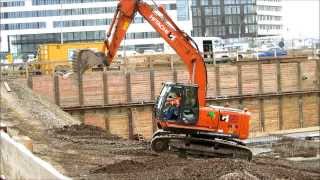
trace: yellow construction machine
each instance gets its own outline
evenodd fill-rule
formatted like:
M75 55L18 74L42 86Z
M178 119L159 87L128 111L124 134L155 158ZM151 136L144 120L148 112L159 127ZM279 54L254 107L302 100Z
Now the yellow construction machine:
M63 73L71 70L71 65L74 54L74 52L80 49L86 49L96 51L100 51L102 46L103 46L103 42L74 42L76 43L54 44L44 44L39 46L37 50L37 54L35 59L31 64L31 70L32 72L36 72L42 74L50 74L58 72L62 72Z

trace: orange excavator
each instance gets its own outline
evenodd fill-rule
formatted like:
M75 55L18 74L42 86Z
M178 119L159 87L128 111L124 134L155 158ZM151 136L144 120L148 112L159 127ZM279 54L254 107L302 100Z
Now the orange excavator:
M213 156L239 158L251 160L252 153L241 140L248 138L249 132L249 125L250 115L246 110L242 110L218 106L206 106L207 73L205 64L196 44L189 35L182 31L167 14L164 8L155 4L150 5L141 0L120 0L117 7L116 11L101 52L96 52L86 49L81 50L76 53L73 64L74 74L78 77L82 75L87 69L93 66L103 64L107 66L112 62L129 27L138 12L144 18L176 52L181 58L187 67L190 77L191 83L187 84L175 83L168 82L164 84L159 97L157 99L154 107L154 111L157 124L159 130L154 133L151 142L151 149L156 152L161 152L169 150L181 152L184 154L194 154L202 156ZM174 99L180 103L172 103Z

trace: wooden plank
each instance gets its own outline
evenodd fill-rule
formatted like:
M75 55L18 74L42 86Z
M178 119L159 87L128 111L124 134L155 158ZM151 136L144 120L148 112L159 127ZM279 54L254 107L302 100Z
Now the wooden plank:
M241 65L239 64L237 64L237 68L238 82L238 95L242 95L242 82L243 84L242 79L242 72Z
M278 110L279 114L279 129L282 130L283 130L283 99L280 95L279 100Z
M56 105L60 106L60 94L59 81L59 77L58 75L54 75L54 100Z
M123 72L118 72L120 71L113 72L109 71L108 74L108 97L108 103L111 104L124 104L128 103L127 96L127 83L126 74ZM113 88L116 87L118 88Z
M163 83L168 82L173 82L173 71L168 71L160 70L158 71L154 71L154 83L155 95L156 97L159 96L161 90L163 86Z
M178 80L177 70L175 68L173 71L173 80L176 84Z
M298 85L297 87L298 81L297 75L298 73L297 63L282 63L281 65L280 63L281 69L281 73L280 71L281 77L281 92L287 92L298 91Z
M263 93L274 93L278 92L278 78L280 81L280 77L278 77L277 66L278 68L277 64L261 64L262 68L262 84L263 82L262 88Z
M264 98L263 102L263 106L264 124L264 131L267 132L271 132L279 130L279 114L280 116L279 109L279 99L277 98L271 98L267 97L269 98Z
M149 102L155 99L151 99L151 92L150 85L151 87L150 80L150 75L149 71L142 71L138 72L131 72L130 75L130 83L131 97L131 101L134 102Z
M213 67L215 66L209 65L207 67L207 81L208 79L207 88L207 97L214 97L218 96L216 94L216 79L215 74L216 76L215 69L217 68Z
M110 121L108 119L108 110L104 110L103 113L104 113L105 125L106 131L109 132L110 130Z
M313 61L312 60L305 62L301 62L301 77L302 90L304 91L313 90L317 90L318 88L317 77L317 66L316 61Z
M219 68L219 74L217 79L219 79L219 88L220 96L227 96L238 95L238 81L237 70L237 66L233 65L225 64Z
M262 63L258 63L258 71L259 85L259 91L257 91L261 94L262 94L264 90L263 89L263 83L262 68Z
M301 70L301 62L298 62L297 65L297 86L299 91L303 90L302 89L302 84L301 79L302 75Z
M133 108L133 133L134 135L139 134L143 135L144 138L150 139L152 136L154 131L151 119L152 117L152 107L136 107L138 108Z
M108 76L107 72L103 72L102 77L103 75L103 93L104 103L105 105L109 103L108 98Z
M128 137L131 141L133 138L133 110L132 108L128 108Z
M298 104L299 108L298 106L299 110L299 127L302 128L304 127L304 116L303 112L304 113L303 109L303 105L304 105L302 96L300 95L298 100Z
M108 115L109 131L111 134L115 134L119 136L124 138L128 138L129 137L128 114L129 116L128 109L129 108L113 108L115 109L111 109L108 111Z
M279 60L276 64L277 74L277 90L279 94L282 90L281 84L282 86L281 81L281 69L280 62Z
M241 81L242 95L249 94L258 94L259 92L259 75L258 64L252 64L248 65L243 65L241 66L242 74L241 79L238 80Z
M250 100L243 100L242 105L239 106L242 106L248 109L251 114L251 118L249 124L250 122L249 128L250 126L250 132L260 132L261 130L260 113L259 102L260 101L256 99L252 99ZM230 107L238 108L239 107L230 104Z
M316 92L315 94L305 95L301 96L303 97L303 102L302 100L303 106L302 105L303 111L303 123L304 127L318 126L320 125L319 120L320 120L319 107L320 109L319 104L320 98L318 94Z
M303 110L303 99L301 95L300 95L298 100L299 116L299 127L302 128L304 127L304 123ZM298 91L301 91L302 89L302 71L301 62L298 62L297 65L297 83Z
M299 98L296 96L288 96L282 98L283 104L283 108L282 112L283 118L283 129L291 129L298 128L300 127L299 114L299 101L298 103Z
M260 114L259 112L260 118L259 116L260 127L260 131L263 132L265 131L265 122L264 107L264 99L261 98L259 101L259 108Z
M85 106L96 105L103 105L104 103L104 89L103 72L99 71L94 71L96 72L87 72L85 76L83 76L83 92L84 102L83 102Z
M220 85L220 66L218 65L214 67L217 68L215 70L215 74L216 80L215 78L216 82L216 96L220 96L221 94L220 90L221 92Z
M78 85L79 99L79 105L82 106L83 106L84 102L83 87L83 76L81 75L79 75L78 80Z
M157 129L157 124L155 114L156 113L152 112L152 127L153 133L157 131L158 127Z
M127 91L127 102L131 102L132 101L131 86L131 73L129 72L127 73L126 74L126 83L127 89L126 87Z
M155 100L155 81L154 74L154 70L150 70L150 93L151 97L150 97L152 101Z

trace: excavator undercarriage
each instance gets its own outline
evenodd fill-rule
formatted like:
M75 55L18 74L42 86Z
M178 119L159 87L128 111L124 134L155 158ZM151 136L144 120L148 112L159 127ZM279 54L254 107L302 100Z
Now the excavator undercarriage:
M212 135L209 139L209 135L189 134L174 134L168 131L158 130L153 136L151 143L151 149L156 152L163 152L168 150L172 151L177 152L184 155L192 155L210 157L223 157L244 159L250 161L252 158L252 153L250 149L246 147L244 143L235 139L229 138L224 137L226 136L220 135Z

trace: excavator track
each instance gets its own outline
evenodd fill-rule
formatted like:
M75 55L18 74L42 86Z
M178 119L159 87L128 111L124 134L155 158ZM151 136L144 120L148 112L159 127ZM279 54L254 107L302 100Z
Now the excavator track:
M218 157L235 158L249 160L249 162L252 158L252 153L250 149L243 145L233 142L235 141L230 141L222 139L217 139L219 138L212 139L193 137L180 134L162 134L157 136L153 137L151 144L151 149L157 152L162 152L168 150L180 153L180 154L191 155L203 156L212 157Z

